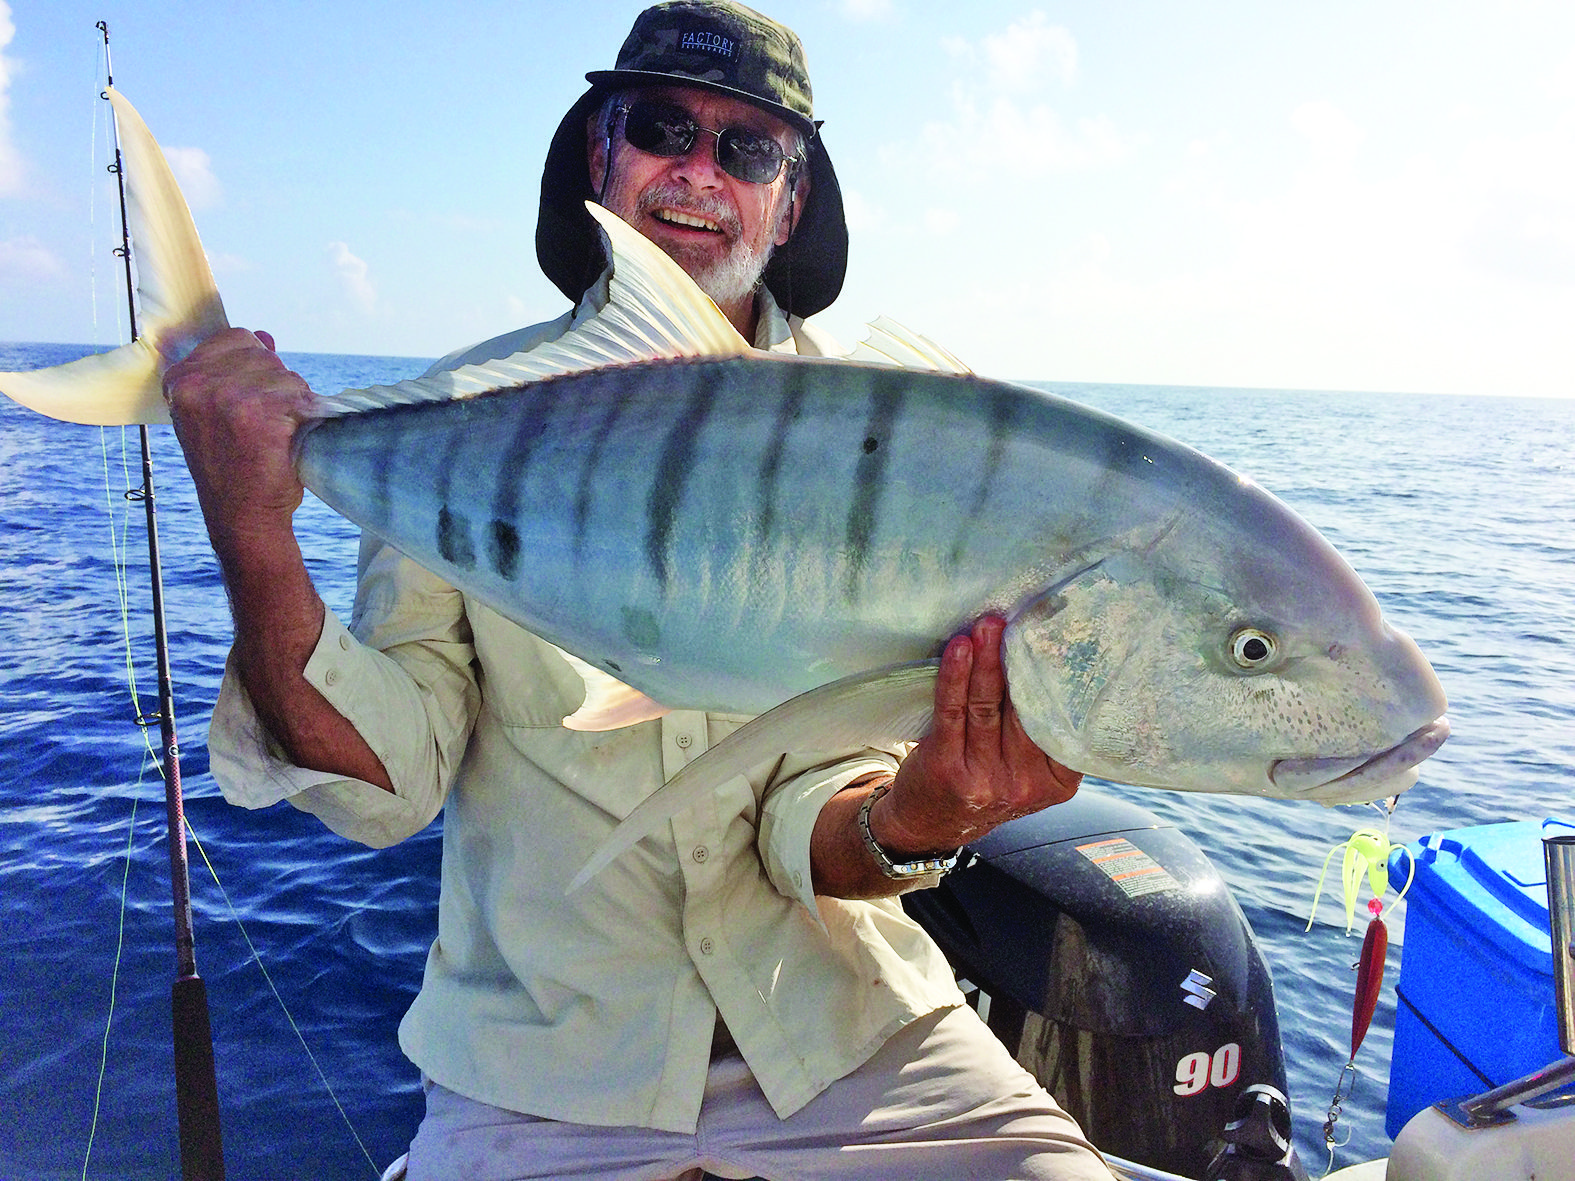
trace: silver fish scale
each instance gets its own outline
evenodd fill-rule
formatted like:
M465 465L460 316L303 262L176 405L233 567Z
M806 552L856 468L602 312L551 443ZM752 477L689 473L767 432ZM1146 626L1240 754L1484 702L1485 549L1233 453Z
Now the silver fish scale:
M1162 516L1191 485L1235 477L1169 440L1145 449L1142 432L1031 390L976 379L838 362L742 357L720 361L662 361L594 370L469 399L351 415L318 424L301 442L302 477L328 504L537 633L618 675L665 704L754 712L820 683L873 666L930 656L950 633L985 609L1012 609L1073 555L1104 536Z

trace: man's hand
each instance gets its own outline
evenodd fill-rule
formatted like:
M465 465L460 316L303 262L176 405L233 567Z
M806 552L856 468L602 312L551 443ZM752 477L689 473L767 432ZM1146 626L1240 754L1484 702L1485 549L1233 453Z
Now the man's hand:
M1029 740L1008 700L1000 647L1004 620L988 615L975 623L969 634L954 637L944 651L935 690L935 710L931 730L905 759L889 790L871 808L870 825L876 840L897 860L948 853L1007 821L1072 798L1082 777L1050 759ZM872 897L896 892L900 884L883 877L865 849L856 824L857 812L879 779L871 777L855 782L828 801L817 820L812 841L812 861L817 892L840 897Z
M1000 645L1005 620L989 615L976 622L968 635L955 636L945 649L936 686L933 727L903 763L889 792L871 808L871 828L878 841L891 852L916 854L954 849L1002 824L1072 797L1082 777L1051 760L1029 740L1008 700Z
M164 374L164 389L178 438L185 453L215 548L229 575L232 563L246 563L248 547L273 545L291 531L290 520L304 493L293 464L291 447L296 428L307 415L314 397L304 380L286 368L274 352L272 338L240 329L227 329L212 336Z

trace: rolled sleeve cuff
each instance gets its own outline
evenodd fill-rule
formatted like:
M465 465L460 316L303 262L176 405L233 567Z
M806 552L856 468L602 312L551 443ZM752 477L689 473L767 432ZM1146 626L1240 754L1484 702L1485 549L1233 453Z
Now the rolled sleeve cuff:
M420 804L356 778L297 766L261 721L236 670L232 653L226 664L208 735L210 768L227 802L255 810L288 800L297 807L314 814L336 833L375 847L390 845L424 827L432 818ZM332 612L326 612L323 632L306 668L306 679L353 723L353 695L344 688L356 679L346 675L346 665L354 661L375 662L377 655L358 644ZM367 738L375 753L384 757L374 740Z
M872 752L867 756L808 771L788 780L772 791L762 810L759 843L761 858L768 877L780 894L800 902L819 923L821 919L813 887L811 840L817 817L827 801L853 781L873 773L895 774L898 766L897 758Z

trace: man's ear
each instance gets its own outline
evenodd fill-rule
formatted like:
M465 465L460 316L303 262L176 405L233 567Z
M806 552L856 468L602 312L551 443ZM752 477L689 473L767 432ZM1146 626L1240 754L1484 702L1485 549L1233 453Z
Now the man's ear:
M795 181L783 208L773 240L775 245L779 247L785 245L790 239L798 221L802 216L810 189L810 182L807 167L804 167Z
M609 147L607 139L601 132L601 115L597 111L588 117L586 126L587 144L587 154L590 189L599 202L602 196L601 190L606 172Z

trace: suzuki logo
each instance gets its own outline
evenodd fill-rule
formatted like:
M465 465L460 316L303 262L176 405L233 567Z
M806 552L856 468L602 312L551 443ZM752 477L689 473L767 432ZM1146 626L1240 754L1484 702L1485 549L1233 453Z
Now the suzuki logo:
M1205 1010L1217 994L1209 986L1212 982L1212 977L1193 969L1179 987L1184 992L1183 1002L1200 1010Z

